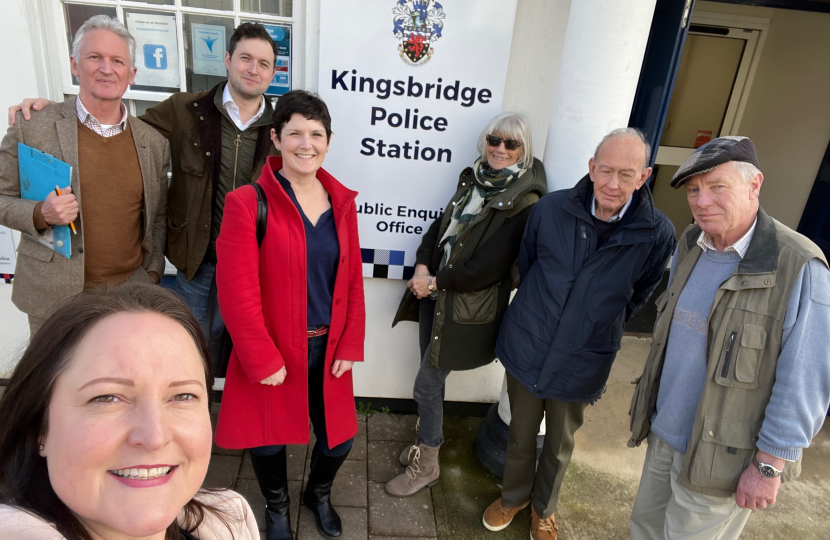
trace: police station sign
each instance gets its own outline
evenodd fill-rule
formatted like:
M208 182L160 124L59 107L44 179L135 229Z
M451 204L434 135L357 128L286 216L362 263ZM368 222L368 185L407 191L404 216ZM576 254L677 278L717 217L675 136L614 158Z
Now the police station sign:
M475 161L477 137L489 120L501 110L517 0L446 1L373 0L359 4L334 0L321 0L319 92L331 111L333 136L325 167L348 187L359 192L357 203L365 277L408 279L411 275L420 238L455 191L460 172Z

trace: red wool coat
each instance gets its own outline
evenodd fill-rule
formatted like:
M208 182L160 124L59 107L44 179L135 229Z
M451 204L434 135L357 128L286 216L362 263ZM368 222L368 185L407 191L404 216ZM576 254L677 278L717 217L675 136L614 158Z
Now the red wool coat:
M250 186L227 193L220 235L216 244L218 260L216 274L219 306L234 345L229 363L215 437L217 445L224 448L238 449L269 445L309 443L307 304L307 264L305 230L301 215L273 174L282 168L281 156L270 156L258 181L265 191L269 207L266 233L260 249L256 240L256 191ZM362 271L355 201L357 193L346 188L322 168L316 175L330 195L340 250L340 259L335 282L330 327L325 362L323 389L328 443L333 447L358 433L351 369L337 379L330 374L333 360L364 361L365 311ZM264 385L259 382L279 371L284 365L288 371L285 382L278 386Z

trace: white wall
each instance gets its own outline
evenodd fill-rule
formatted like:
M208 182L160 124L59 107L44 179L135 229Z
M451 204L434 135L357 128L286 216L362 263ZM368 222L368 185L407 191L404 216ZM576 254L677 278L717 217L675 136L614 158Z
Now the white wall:
M0 86L0 125L6 126L6 112L9 106L19 102L24 98L39 94L38 74L42 60L35 61L35 53L36 47L32 42L29 22L30 16L35 15L37 7L33 2L17 0L0 0L0 35L6 50L0 57L0 71L3 82ZM11 303L11 285L0 282L0 378L7 377L28 339L28 326L26 316L17 310ZM20 237L16 233L15 241Z
M750 137L756 146L765 178L760 197L761 203L768 213L789 227L797 228L830 138L830 14L703 2L697 2L696 11L714 12L769 19L769 29L739 129L739 134Z

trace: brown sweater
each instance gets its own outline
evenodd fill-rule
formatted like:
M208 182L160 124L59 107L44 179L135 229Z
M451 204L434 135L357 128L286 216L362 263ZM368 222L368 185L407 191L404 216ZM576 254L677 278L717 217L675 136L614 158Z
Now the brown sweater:
M78 122L78 150L79 176L81 184L81 217L84 227L78 232L83 235L84 253L85 287L117 284L126 281L132 273L144 261L141 245L143 234L144 187L137 152L128 121L126 130L120 134L105 138Z

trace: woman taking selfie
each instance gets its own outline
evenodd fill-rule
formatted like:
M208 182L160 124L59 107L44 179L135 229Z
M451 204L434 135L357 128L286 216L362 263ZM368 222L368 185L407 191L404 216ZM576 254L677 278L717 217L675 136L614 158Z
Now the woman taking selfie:
M258 537L257 526L247 501L231 491L201 491L211 453L210 390L213 382L204 339L194 316L180 299L158 287L135 284L102 293L82 295L55 313L35 336L19 362L0 401L0 531L1 540L111 540L138 537L154 540L252 540Z
M266 539L273 540L291 539L285 444L308 444L310 418L316 437L303 502L313 512L318 532L330 539L342 535L341 522L329 499L336 474L347 457L358 429L352 384L351 363L363 360L365 325L363 282L354 191L348 190L321 167L331 140L331 121L327 106L318 96L297 89L279 97L273 117L272 140L281 155L269 157L255 186L240 188L228 194L217 249L217 289L222 316L233 342L216 433L216 443L223 448L248 449L261 492L266 500Z

